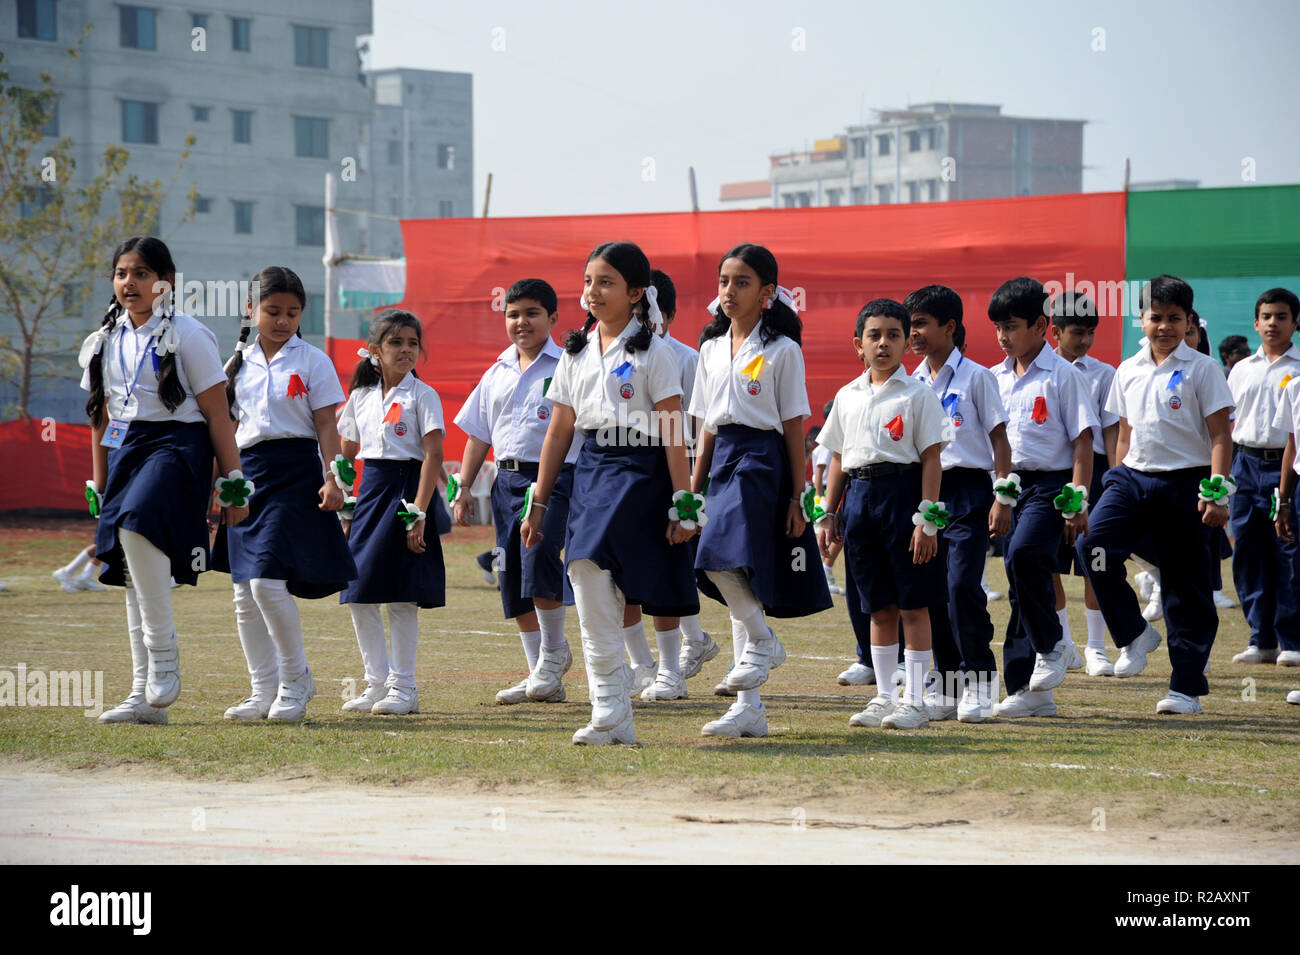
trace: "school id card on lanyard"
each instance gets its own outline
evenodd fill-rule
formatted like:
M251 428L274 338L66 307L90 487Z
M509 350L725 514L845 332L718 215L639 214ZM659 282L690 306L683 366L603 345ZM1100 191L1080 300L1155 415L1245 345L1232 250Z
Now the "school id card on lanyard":
M124 415L134 395L146 359L152 357L154 372L157 373L159 365L156 349L157 339L151 337L149 346L142 351L133 378L127 383L127 371L124 353L124 343L127 332L125 325L118 341L118 361L123 381L126 385L126 394L122 409ZM110 417L101 444L110 449L117 449L123 446L130 423L127 419Z

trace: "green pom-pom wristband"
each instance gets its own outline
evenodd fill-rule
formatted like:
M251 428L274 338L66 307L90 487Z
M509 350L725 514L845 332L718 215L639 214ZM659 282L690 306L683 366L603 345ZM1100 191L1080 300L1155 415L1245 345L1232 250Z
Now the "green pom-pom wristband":
M1230 477L1215 473L1211 478L1200 480L1198 499L1225 507L1229 506L1229 498L1237 489L1234 480Z
M548 505L535 500L538 484L535 482L530 485L525 494L524 506L519 516L521 523L527 521L534 508L547 509Z
M85 498L87 502L89 514L95 518L99 518L102 508L102 497L94 480L87 480L85 486Z
M921 527L927 536L935 536L938 532L951 524L951 514L945 509L942 501L932 502L927 499L922 501L912 519L914 525Z
M805 488L801 503L802 508L806 520L815 524L825 515L825 508L818 502L815 488L810 485Z
M674 493L668 513L670 520L679 522L684 530L693 530L697 527L702 528L707 522L707 516L705 512L705 498L703 494L694 494L685 490L679 490Z
M1068 483L1062 487L1061 492L1054 498L1053 503L1055 507L1065 519L1069 520L1088 510L1088 490L1084 485Z
M356 477L354 463L346 458L341 454L337 454L328 467L336 483L345 495L351 494L354 488Z
M417 522L426 520L426 512L420 510L414 505L404 499L401 501L402 507L397 513L398 518L405 524L408 530L412 528Z
M234 469L225 477L217 477L215 484L219 502L222 506L247 507L249 500L254 492L254 484L246 479L240 470Z
M1013 508L1016 504L1022 493L1021 479L1017 473L1011 472L1004 478L995 480L993 487L996 502Z
M448 476L447 487L447 500L449 505L455 504L461 497L464 491L459 472Z

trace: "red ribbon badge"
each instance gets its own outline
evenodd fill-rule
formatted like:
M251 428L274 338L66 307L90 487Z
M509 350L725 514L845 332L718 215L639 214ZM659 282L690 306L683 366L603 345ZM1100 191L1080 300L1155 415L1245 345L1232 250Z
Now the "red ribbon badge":
M904 434L904 424L901 415L897 415L884 426L892 440L896 441L900 441Z
M295 398L308 395L309 391L298 374L292 374L288 386L286 398Z
M401 406L399 402L394 402L388 410L383 419L383 423L388 423L397 424L401 418Z
M1035 398L1032 414L1031 416L1034 421L1040 425L1047 421L1049 416L1045 397L1040 395Z

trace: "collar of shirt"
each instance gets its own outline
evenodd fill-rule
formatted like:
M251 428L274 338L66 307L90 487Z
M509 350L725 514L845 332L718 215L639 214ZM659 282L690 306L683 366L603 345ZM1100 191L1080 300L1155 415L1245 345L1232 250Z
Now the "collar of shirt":
M1262 359L1270 365L1279 360L1287 358L1300 361L1300 350L1295 343L1291 343L1290 347L1282 355L1270 360L1265 353L1263 345L1258 348L1255 353L1246 360L1253 361L1256 359Z
M497 362L511 367L518 370L521 364L517 346L511 345L504 350L497 358ZM533 363L536 363L536 359L545 356L554 358L558 361L563 354L563 350L549 336L541 350L535 358Z
M129 314L124 311L118 318L114 326L114 330L120 327L126 327L129 331L136 332L147 330L151 333L155 330L160 323L162 318L161 314L157 312L152 313L149 319L137 329L134 325Z
M413 385L416 380L412 372L408 372L400 382L385 394L383 379L379 383L377 389L382 403L390 403L398 397L406 395L413 391Z
M289 339L268 359L260 343L260 339L253 337L245 351L245 361L251 361L265 367L284 356L287 361L305 342L295 334Z
M1058 355L1044 342L1043 346L1028 367L1024 376L1019 377L1027 377L1032 370L1036 367L1050 374L1053 365L1058 361L1070 364L1067 360ZM1016 359L1009 355L1000 366L1002 370L1015 376L1015 369Z
M931 385L935 383L944 369L951 369L952 373L948 380L950 385L964 356L958 348L954 347L950 352L944 364L940 369L938 374L930 375L928 360L924 358L912 376L922 382Z
M641 324L633 314L629 319L626 325L609 345L603 354L600 351L600 325L598 321L588 334L588 344L595 347L595 353L602 358L607 357L613 349L619 346L630 337L638 332Z
M1186 342L1182 340L1164 361L1175 359L1181 362L1193 361L1200 353L1190 347ZM1158 367L1154 359L1152 350L1148 347L1139 351L1135 357L1138 364L1154 367Z
M864 389L873 400L895 387L906 387L909 377L901 363L886 382L878 386L871 383L870 371L865 371L861 379Z

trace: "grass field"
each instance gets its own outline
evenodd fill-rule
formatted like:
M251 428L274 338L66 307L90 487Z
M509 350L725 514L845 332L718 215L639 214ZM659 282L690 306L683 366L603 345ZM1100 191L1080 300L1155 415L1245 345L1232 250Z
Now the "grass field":
M1125 821L1168 828L1237 826L1264 832L1294 830L1300 805L1300 708L1284 703L1285 692L1300 685L1300 671L1230 663L1249 635L1238 609L1222 613L1204 716L1158 718L1153 711L1170 674L1163 645L1141 677L1122 681L1072 674L1057 694L1060 717L968 726L949 721L915 733L850 729L847 718L866 704L866 688L838 688L834 677L852 657L853 640L841 597L833 609L812 618L777 623L790 658L765 687L771 735L761 740L723 741L700 738L699 727L727 708L710 690L726 670L725 651L690 682L690 700L635 706L639 747L581 748L570 744L571 733L589 719L581 659L566 679L570 703L496 707L493 694L523 677L522 653L513 623L502 619L496 591L485 585L471 558L489 545L489 528L472 528L444 538L450 607L420 613L419 716L382 718L339 712L345 679L361 681L360 659L347 612L333 601L301 602L308 658L320 690L303 725L231 725L220 717L249 690L236 634L229 577L204 574L199 587L175 590L184 689L167 727L101 726L77 709L0 708L0 760L11 766L75 770L110 767L162 768L192 779L239 780L296 778L475 791L652 792L657 788L730 800L760 797L793 805L823 796L878 812L905 811L935 820L956 813L1086 827L1101 807L1113 827ZM129 660L121 592L64 594L49 575L91 539L90 521L9 520L0 525L0 668L103 670L108 707L129 690ZM1085 632L1080 581L1067 584L1076 644ZM716 636L729 636L724 610L706 599L703 623ZM1000 643L1009 605L1001 601L991 605ZM992 586L1006 589L999 563L989 567ZM576 614L569 612L568 633L578 655Z

